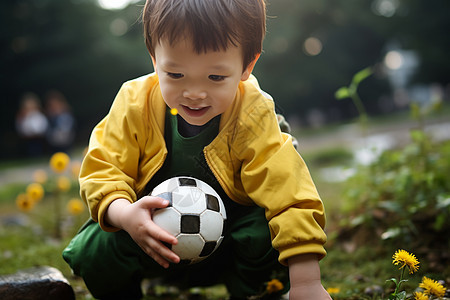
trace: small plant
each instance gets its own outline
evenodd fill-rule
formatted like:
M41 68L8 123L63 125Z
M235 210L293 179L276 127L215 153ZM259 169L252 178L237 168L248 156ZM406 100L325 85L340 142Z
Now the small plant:
M45 218L47 222L48 216L52 216L53 230L52 237L59 239L62 237L62 226L63 212L62 207L66 204L66 211L73 216L79 216L84 210L84 204L79 198L72 198L68 201L70 191L73 185L73 181L77 179L80 167L80 163L76 161L72 161L66 153L60 152L53 154L48 165L53 173L51 176L44 170L39 169L34 172L33 177L34 182L28 185L25 192L18 195L16 199L16 205L22 212L31 213L41 201L45 198L52 200L52 205L53 213L45 213ZM71 173L69 176L67 173Z
M395 291L389 296L388 300L402 300L406 299L406 291L400 291L400 288L403 283L407 281L404 277L405 271L407 267L409 270L409 274L413 274L415 272L419 269L419 262L413 253L411 254L404 250L398 250L393 256L393 265L400 265L401 274L399 280L392 278L388 281L394 282L395 286Z
M409 274L413 274L418 271L420 262L417 259L414 254L408 252L404 250L397 250L393 256L393 265L400 265L401 274L399 280L392 278L386 281L392 281L395 285L395 289L393 293L389 296L388 300L403 300L407 299L407 295L406 291L400 291L400 288L403 283L409 281L404 278L406 268L410 269L409 270ZM446 290L444 286L440 283L425 276L424 276L421 283L419 285L420 291L414 292L414 300L429 300L437 298L442 298L445 294Z
M366 110L362 101L360 98L357 90L360 83L372 74L373 72L371 67L368 67L356 73L353 77L349 85L348 86L344 86L338 89L335 93L335 98L338 100L349 98L352 100L358 112L359 116L359 121L361 125L363 132L363 136L367 135L366 134L368 117Z

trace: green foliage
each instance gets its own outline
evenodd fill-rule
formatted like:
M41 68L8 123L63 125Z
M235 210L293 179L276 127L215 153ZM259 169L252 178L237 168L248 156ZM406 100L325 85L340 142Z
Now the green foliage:
M438 144L433 144L428 136L422 131L414 129L411 133L412 143L400 150L392 150L384 152L379 159L367 167L362 167L357 174L348 181L344 200L351 204L351 213L355 216L350 226L356 228L365 228L379 234L366 237L387 240L397 246L405 245L430 249L434 247L448 247L448 239L442 239L450 228L450 182L447 177L450 172L450 142Z
M318 167L321 167L333 165L338 165L347 164L353 160L353 153L349 150L345 148L339 147L334 148L329 148L321 150L305 155L304 156L310 166L311 170Z

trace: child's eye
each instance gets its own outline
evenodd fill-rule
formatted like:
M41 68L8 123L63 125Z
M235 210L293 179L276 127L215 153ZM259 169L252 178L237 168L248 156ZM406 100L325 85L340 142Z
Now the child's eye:
M179 79L183 77L184 75L180 73L174 73L168 72L167 74L170 78L175 79Z
M227 77L220 75L209 75L208 78L213 81L221 81L225 79Z

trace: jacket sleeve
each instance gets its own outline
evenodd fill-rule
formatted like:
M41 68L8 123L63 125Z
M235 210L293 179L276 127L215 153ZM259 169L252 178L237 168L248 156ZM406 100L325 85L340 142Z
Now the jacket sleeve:
M88 152L83 161L80 176L80 190L81 196L88 204L92 220L98 222L104 231L115 231L119 229L108 226L104 220L106 210L111 202L119 198L123 198L133 202L137 200L135 191L140 153L140 145L144 142L139 140L139 136L145 136L145 127L142 119L144 115L142 106L135 98L131 87L126 82L117 94L109 113L94 129L91 135Z
M272 100L265 101L248 109L244 109L246 122L240 122L241 126L235 138L234 148L242 163L240 174L243 187L250 198L258 205L265 208L271 234L273 247L280 252L279 261L286 265L288 258L299 254L316 253L321 258L325 256L324 245L326 241L326 236L324 232L325 220L324 207L306 166L303 160L293 146L291 136L280 132Z

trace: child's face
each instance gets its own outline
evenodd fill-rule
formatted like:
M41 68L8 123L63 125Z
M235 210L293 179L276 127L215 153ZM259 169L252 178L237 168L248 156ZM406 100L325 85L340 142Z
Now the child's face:
M216 116L223 113L232 103L236 94L239 82L248 79L254 64L243 70L243 57L241 47L229 46L226 51L210 51L198 54L194 50L190 39L185 39L172 44L165 40L161 40L155 47L155 57L152 58L154 66L159 78L163 99L170 108L176 108L183 119L190 124L199 126L205 124Z

